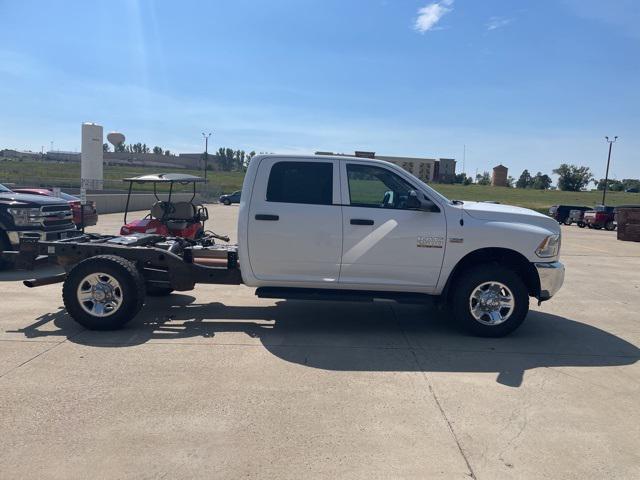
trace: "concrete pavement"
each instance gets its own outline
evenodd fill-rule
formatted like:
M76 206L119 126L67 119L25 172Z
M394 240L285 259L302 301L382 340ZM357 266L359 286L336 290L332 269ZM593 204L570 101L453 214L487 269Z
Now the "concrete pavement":
M568 267L565 285L556 298L538 307L533 304L529 319L514 335L499 340L468 337L451 327L445 314L424 306L278 301L256 298L249 287L200 286L194 291L151 300L128 328L115 332L90 332L75 324L63 311L59 284L28 290L19 283L26 272L0 273L0 461L2 478L479 478L640 478L640 323L640 244L615 241L615 233L564 227L562 259ZM234 236L237 207L210 206L211 229ZM97 231L116 232L122 215L102 215Z

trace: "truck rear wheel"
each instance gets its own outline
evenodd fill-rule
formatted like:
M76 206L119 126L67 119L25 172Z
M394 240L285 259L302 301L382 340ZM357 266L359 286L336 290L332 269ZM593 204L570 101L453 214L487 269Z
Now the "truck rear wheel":
M608 221L604 226L604 227L607 231L611 231L615 230L616 226L614 222L612 221Z
M121 257L112 255L101 255L86 259L76 265L69 273L63 285L63 300L67 311L75 321L87 328L93 330L114 330L122 327L136 315L143 305L145 294L145 288L144 279L133 263Z
M472 268L463 272L452 287L452 294L450 298L453 315L458 324L474 335L486 337L499 337L507 335L519 327L526 317L529 307L529 299L528 290L522 279L513 271L498 265L484 264Z

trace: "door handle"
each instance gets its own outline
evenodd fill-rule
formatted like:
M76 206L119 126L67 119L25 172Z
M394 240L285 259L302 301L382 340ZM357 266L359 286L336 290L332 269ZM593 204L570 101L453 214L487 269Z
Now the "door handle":
M266 214L256 214L255 216L255 220L270 221L276 221L280 220L278 215Z
M351 225L374 225L374 221L369 219L351 219L350 222Z

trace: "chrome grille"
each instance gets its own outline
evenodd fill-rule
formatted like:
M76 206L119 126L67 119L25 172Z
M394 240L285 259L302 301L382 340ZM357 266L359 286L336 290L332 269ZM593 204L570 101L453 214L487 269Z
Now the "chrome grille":
M41 221L43 226L59 226L71 223L73 216L71 208L69 205L45 205L40 208L41 212Z

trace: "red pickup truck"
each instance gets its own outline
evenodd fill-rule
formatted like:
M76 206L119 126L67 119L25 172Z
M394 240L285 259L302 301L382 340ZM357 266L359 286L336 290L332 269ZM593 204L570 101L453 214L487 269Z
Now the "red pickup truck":
M592 210L585 211L583 220L589 229L590 228L600 229L604 227L606 230L611 231L615 230L616 226L614 215L615 215L615 207L599 205Z

